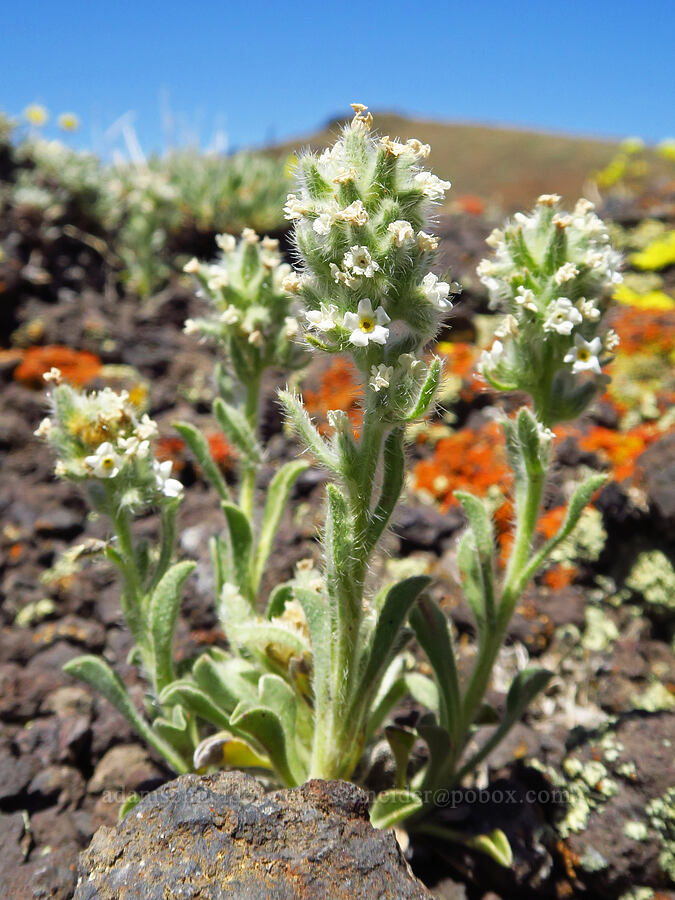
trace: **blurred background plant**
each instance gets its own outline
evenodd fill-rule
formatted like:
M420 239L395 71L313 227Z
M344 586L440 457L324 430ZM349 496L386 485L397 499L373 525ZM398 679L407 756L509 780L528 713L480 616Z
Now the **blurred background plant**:
M164 287L184 256L213 252L216 233L239 233L246 225L270 234L283 227L282 206L290 184L288 159L280 155L242 152L229 156L189 148L146 159L132 140L128 160L106 164L93 154L71 148L62 140L46 140L39 132L49 119L46 109L35 104L24 112L24 128L3 115L0 121L0 209L17 209L17 214L36 223L46 242L54 242L61 232L94 248L103 258L113 282L118 281L127 291L144 298ZM64 113L57 118L63 133L71 133L80 125L74 113Z

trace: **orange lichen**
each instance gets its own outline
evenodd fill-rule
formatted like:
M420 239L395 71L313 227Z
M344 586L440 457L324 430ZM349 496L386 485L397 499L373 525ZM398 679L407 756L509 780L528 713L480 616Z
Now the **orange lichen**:
M664 435L655 423L646 423L622 432L596 425L579 438L579 445L583 450L594 453L610 468L613 479L619 482L634 476L637 459L651 444Z
M576 566L565 564L557 564L544 573L542 577L543 582L550 588L554 590L559 590L572 584L579 573Z
M212 457L218 466L224 471L231 469L235 458L235 452L221 433L215 433L207 436L207 440Z
M416 490L423 490L437 501L442 511L446 511L457 502L453 495L455 490L468 490L479 496L484 496L491 487L496 486L502 488L510 485L512 476L507 464L502 429L497 423L491 422L476 430L467 428L438 441L431 459L420 461L413 470Z
M480 216L484 213L485 207L484 201L479 196L468 194L461 195L456 198L456 203L463 212L473 215Z
M43 375L48 372L54 367L60 370L64 381L80 387L89 383L98 375L102 367L101 360L95 354L85 351L79 351L60 345L51 345L40 347L31 347L22 352L23 360L14 372L15 380L29 387L39 388L44 384Z
M318 429L325 434L329 429L327 422L327 412L331 410L342 410L346 412L353 424L358 427L362 420L362 411L359 404L362 393L357 369L352 362L343 357L337 357L329 363L319 377L316 390L305 385L303 389L303 397L306 409L312 417L318 419Z

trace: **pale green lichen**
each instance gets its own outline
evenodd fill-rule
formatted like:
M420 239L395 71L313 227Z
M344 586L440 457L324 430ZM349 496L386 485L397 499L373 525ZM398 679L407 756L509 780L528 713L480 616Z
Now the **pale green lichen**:
M625 583L634 592L642 596L646 605L650 611L661 616L675 617L675 570L669 559L660 550L653 550L639 555Z
M589 507L584 510L578 523L569 537L564 540L551 554L550 558L553 563L568 564L578 561L596 561L600 556L604 548L607 538L607 533L603 525L602 513L594 507Z
M616 774L629 780L634 780L637 775L637 769L636 764L632 761L627 761L616 766L615 769Z
M619 636L618 628L604 610L598 607L591 606L586 609L586 628L582 638L582 645L585 649L597 652L607 649Z
M624 825L623 831L626 836L633 840L640 841L644 841L648 839L649 834L649 830L645 823L640 821L627 821Z
M659 857L659 864L669 878L675 881L675 786L668 789L664 795L649 802L646 808L652 826L658 834L661 846L661 851Z
M606 858L598 851L592 847L587 847L584 852L579 861L580 868L587 872L597 872L602 871L608 868L609 864Z
M649 887L639 886L635 886L621 896L618 900L651 900L654 898L655 894L653 889Z
M665 686L661 682L654 680L642 694L635 695L630 699L635 708L649 712L666 711L671 710L675 708L675 698Z

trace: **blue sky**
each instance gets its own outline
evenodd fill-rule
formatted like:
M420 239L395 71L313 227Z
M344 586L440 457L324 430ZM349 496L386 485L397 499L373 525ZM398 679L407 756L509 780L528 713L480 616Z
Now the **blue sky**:
M182 144L191 138L206 146L218 132L231 148L304 135L357 100L376 110L394 110L422 117L508 125L609 137L641 136L651 142L675 133L673 114L675 7L673 0L590 0L497 2L430 2L375 0L369 4L342 0L334 4L250 2L103 2L76 0L63 4L48 1L5 4L0 62L0 108L16 115L29 103L42 102L53 114L73 110L83 122L75 144L104 150L106 130L128 112L145 150L165 147L171 118L174 140Z

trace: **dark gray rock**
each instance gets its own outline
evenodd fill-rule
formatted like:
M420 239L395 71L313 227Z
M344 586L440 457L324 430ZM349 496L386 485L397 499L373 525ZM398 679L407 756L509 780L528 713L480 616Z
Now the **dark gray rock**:
M369 824L367 795L353 784L313 780L301 787L267 794L259 783L246 774L223 772L208 776L184 775L145 797L116 828L99 828L88 850L81 854L74 900L164 900L167 896L208 900L232 897L241 900L295 900L301 898L401 900L432 897L410 873L392 832L377 831Z

